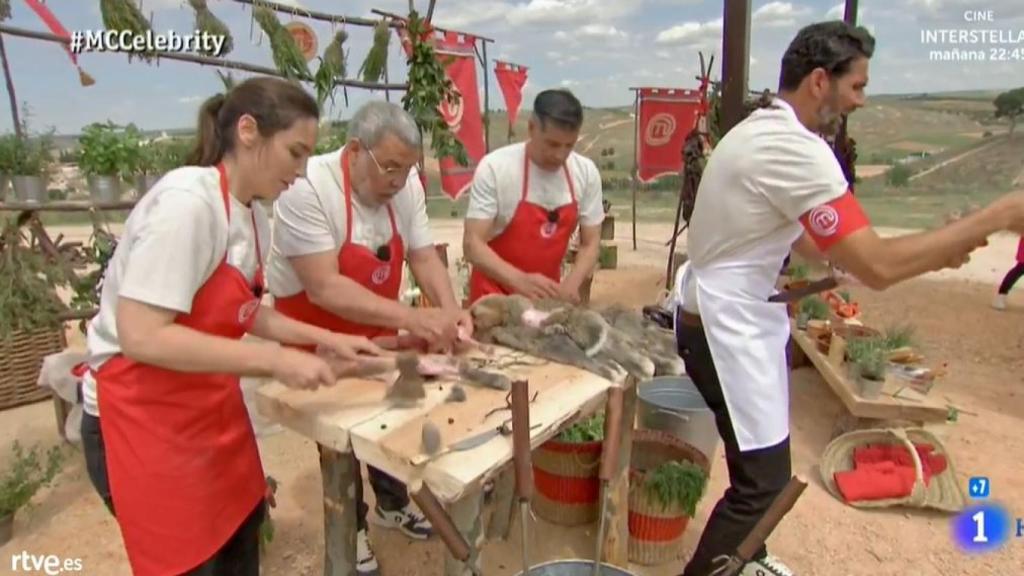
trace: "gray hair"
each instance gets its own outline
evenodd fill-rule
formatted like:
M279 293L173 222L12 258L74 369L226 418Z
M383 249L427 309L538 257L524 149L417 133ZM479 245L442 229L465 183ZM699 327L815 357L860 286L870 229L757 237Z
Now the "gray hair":
M419 130L411 115L398 105L389 102L379 101L371 101L360 107L350 121L348 132L349 139L357 139L366 147L373 148L388 134L392 134L409 147L419 149L421 140Z

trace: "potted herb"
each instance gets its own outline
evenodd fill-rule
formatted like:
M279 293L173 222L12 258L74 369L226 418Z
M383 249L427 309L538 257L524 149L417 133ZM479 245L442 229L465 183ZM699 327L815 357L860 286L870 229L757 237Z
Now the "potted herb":
M666 461L645 475L643 483L643 488L651 500L661 506L663 510L675 510L689 518L693 517L696 513L696 507L706 491L708 477L704 470L696 464L686 459L676 461Z
M13 536L13 519L16 512L28 503L39 489L49 484L60 470L63 462L63 454L57 445L48 451L45 465L40 460L37 447L33 447L27 454L18 441L14 441L12 448L14 454L12 464L0 479L0 546L5 545Z
M824 321L828 319L830 309L828 304L823 300L816 296L811 296L800 300L797 315L797 328L803 330L807 329L810 320Z
M848 341L846 353L850 359L852 367L852 375L855 374L860 387L860 395L867 399L874 399L879 396L884 385L887 365L885 342L877 337L868 339L857 339Z
M52 135L46 134L33 139L23 138L15 138L8 142L11 151L10 158L14 161L11 169L13 186L16 197L19 201L27 203L45 203L48 197L47 186L51 169L53 165L52 148Z
M10 184L10 179L15 166L15 149L17 142L17 136L13 134L6 134L0 138L0 202L4 201Z
M168 172L184 165L190 143L187 139L167 139L169 140L152 141L140 146L136 168L136 178L135 185L137 197L141 198Z
M121 180L136 172L139 161L140 137L133 124L123 128L109 121L105 123L94 123L86 126L79 140L80 148L79 168L86 175L92 201L98 203L114 203L121 199Z

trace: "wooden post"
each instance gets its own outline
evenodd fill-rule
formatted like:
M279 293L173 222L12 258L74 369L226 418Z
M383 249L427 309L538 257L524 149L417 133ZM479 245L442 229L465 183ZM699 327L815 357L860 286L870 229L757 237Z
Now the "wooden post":
M468 566L455 558L446 546L445 550L445 576L464 576L481 573L479 552L483 541L484 532L482 518L482 491L479 487L470 490L457 501L448 505L449 514L456 527L468 543L471 550Z
M636 410L638 380L630 376L626 383L623 398L622 424L620 435L620 443L616 474L608 489L608 513L602 561L617 566L629 566L628 552L629 532L628 524L629 478Z
M318 444L320 456L324 506L324 576L356 576L356 567L357 503L355 499L358 462L352 452L342 453Z
M515 471L513 465L508 465L496 478L488 506L491 511L486 533L488 539L496 539L507 540L510 532L512 515L517 506L515 499Z
M0 60L2 63L6 84L7 90L9 97L14 129L15 133L20 140L23 137L21 123L20 123L17 103L12 76L10 71L2 34L0 34Z
M484 114L483 116L485 132L485 150L490 153L490 135L489 96L489 88L487 46L487 42L483 40L482 45L484 92Z
M844 21L851 25L856 25L858 12L858 0L846 0L844 8ZM839 146L846 141L848 133L848 118L844 114L833 147L838 150ZM850 182L851 186L855 185L855 182Z
M637 143L639 127L639 91L635 91L634 114L634 139L633 158L634 162L631 174L632 196L632 242L633 250L637 251L637 214L638 174Z
M722 125L721 130L723 134L727 132L740 121L744 111L745 99L747 93L749 56L751 8L751 0L725 0L723 20L722 103Z

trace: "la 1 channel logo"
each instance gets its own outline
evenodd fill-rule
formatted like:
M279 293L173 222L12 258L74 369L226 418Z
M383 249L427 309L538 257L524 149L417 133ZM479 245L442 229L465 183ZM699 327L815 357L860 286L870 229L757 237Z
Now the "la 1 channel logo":
M955 542L962 551L969 554L987 553L996 551L1012 539L1024 539L1024 518L1014 518L1005 507L990 499L992 493L991 484L988 477L978 476L969 479L967 493L973 502L952 520L952 536Z

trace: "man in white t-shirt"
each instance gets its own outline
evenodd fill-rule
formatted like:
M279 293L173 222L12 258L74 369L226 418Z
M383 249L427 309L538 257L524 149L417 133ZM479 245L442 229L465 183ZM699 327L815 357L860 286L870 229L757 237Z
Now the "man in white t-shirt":
M531 298L553 298L579 303L581 285L592 272L598 258L601 224L604 218L601 177L593 161L573 151L583 120L582 105L570 92L563 90L546 90L537 95L529 125L529 141L500 148L485 156L475 170L466 217L463 246L465 257L472 267L470 282L470 302L488 294L522 294ZM562 279L562 266L571 236L579 228L578 252L572 270Z
M424 191L415 169L420 153L419 130L410 116L398 106L385 102L369 102L359 109L350 121L347 145L340 150L313 157L308 161L306 181L299 181L275 203L274 226L268 281L276 309L287 315L334 331L366 336L372 339L393 338L403 329L437 349L452 348L461 330L467 336L473 331L469 314L458 306L448 273L435 248L428 227ZM372 513L362 499L361 482L357 480L359 515L357 573L361 576L377 574L377 564L367 540L367 514L376 524L399 529L416 540L430 537L430 523L411 506L404 484L369 466L370 481L378 500ZM413 308L400 302L399 295L406 260L423 293L439 308Z
M961 265L972 250L984 244L988 234L1023 223L1024 194L1007 195L989 207L938 230L896 238L879 238L853 196L841 167L822 136L836 132L843 116L862 106L874 40L867 31L838 21L810 25L799 32L782 58L779 94L770 107L758 110L730 130L715 147L704 170L688 232L689 261L677 287L676 331L679 349L688 373L714 413L726 454L731 485L715 507L683 576L705 576L713 571L722 555L732 555L791 477L788 376L785 351L790 327L785 301L779 301L775 286L784 259L793 250L812 260L829 261L873 289L883 289L895 283L943 267ZM741 574L769 576L793 573L763 548Z

